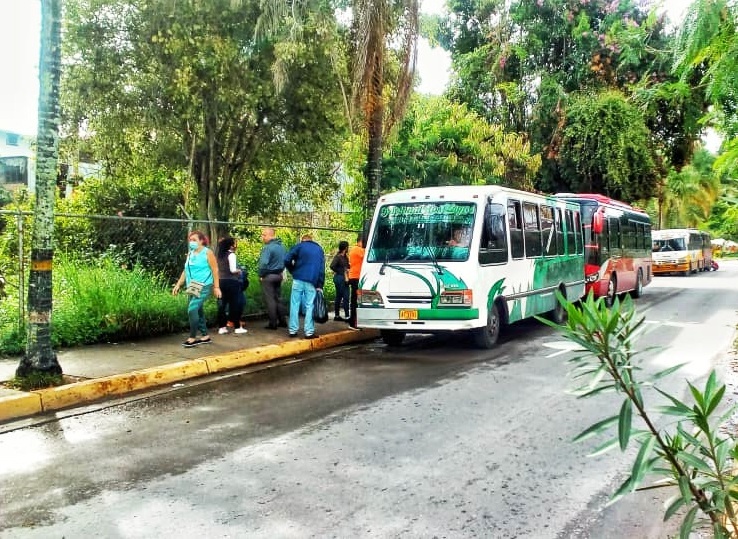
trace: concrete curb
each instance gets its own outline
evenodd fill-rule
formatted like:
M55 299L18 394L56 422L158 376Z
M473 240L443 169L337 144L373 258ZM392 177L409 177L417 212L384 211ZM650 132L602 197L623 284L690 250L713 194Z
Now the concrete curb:
M192 378L266 362L356 342L366 341L379 337L379 332L372 330L353 331L347 330L335 333L331 333L314 339L298 339L190 360L182 361L145 369L77 382L61 386L0 397L0 422L88 403L108 397L119 396Z

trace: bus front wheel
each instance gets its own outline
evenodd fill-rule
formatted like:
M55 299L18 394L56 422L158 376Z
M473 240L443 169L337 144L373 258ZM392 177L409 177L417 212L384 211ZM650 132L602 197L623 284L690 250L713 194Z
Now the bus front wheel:
M488 320L486 326L474 329L474 336L476 345L480 348L485 349L491 349L496 345L499 335L502 323L498 304L494 303L490 308L488 315Z
M404 340L406 334L402 331L390 330L381 330L381 338L385 344L391 347L396 347L401 345Z
M567 311L564 305L556 297L555 302L555 306L553 310L549 311L548 316L551 321L558 325L563 325L567 320ZM566 291L563 285L559 288L559 292L566 298Z

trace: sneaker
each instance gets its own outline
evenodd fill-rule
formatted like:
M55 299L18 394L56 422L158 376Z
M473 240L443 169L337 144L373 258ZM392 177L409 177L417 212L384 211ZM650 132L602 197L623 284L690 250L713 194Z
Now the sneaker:
M305 335L305 339L315 339L319 337L320 336L316 334L312 334L310 335Z
M196 346L200 343L196 340L190 340L188 339L182 343L182 346L186 348L191 348Z
M198 338L195 342L195 345L206 344L211 344L212 342L211 338L208 336Z
M289 337L292 338L297 338L298 336L298 334L296 333L289 333Z
M242 328L240 327L234 330L235 335L236 334L244 334L248 333L248 330L246 328Z
M230 333L229 332L229 328L227 327L223 327L218 330L218 334L222 335Z
M349 325L348 328L349 330L356 331L361 331L361 329L355 326L351 325Z

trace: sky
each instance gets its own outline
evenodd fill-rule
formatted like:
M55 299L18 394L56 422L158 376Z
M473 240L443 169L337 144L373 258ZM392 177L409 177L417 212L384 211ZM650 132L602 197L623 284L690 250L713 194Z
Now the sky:
M35 135L37 118L39 37L40 29L40 0L0 0L0 52L0 71L2 83L0 87L0 129L27 135ZM431 48L426 40L421 40L419 45L417 70L420 76L419 92L440 95L444 90L449 79L451 64L449 53L440 48ZM671 20L679 20L691 0L665 0L666 8ZM421 0L424 13L444 13L445 0Z

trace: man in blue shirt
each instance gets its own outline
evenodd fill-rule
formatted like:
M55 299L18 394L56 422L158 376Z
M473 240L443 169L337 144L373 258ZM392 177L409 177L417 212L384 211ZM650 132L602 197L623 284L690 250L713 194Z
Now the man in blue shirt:
M311 339L316 337L313 312L316 290L322 290L325 278L325 255L322 247L313 241L311 234L304 234L301 242L293 247L287 254L284 260L284 266L292 274L293 280L289 317L289 331L290 337L296 337L299 329L299 314L302 308L305 312L304 327L305 338Z

